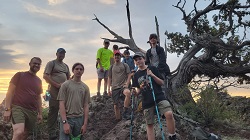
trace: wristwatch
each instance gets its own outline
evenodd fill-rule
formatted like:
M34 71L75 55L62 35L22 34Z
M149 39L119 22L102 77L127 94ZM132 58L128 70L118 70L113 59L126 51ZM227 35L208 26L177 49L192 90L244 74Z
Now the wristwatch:
M67 120L63 120L62 123L65 124L67 123Z
M7 107L3 110L8 111L12 110L10 109L12 108L7 108Z

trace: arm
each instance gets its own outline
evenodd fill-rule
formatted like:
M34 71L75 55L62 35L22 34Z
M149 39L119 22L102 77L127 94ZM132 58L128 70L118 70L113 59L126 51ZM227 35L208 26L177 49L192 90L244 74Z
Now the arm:
M67 122L66 114L65 106L65 102L62 100L60 100L59 103L59 109L60 115L62 120L60 121L65 121L66 120ZM64 123L63 125L64 133L67 134L71 133L70 132L70 127L68 123L68 122Z
M5 100L5 108L8 109L8 110L4 112L4 121L9 122L11 113L11 107L12 101L14 94L14 90L15 92L16 87L13 83L9 83L11 84L9 85Z
M164 81L158 77L153 73L152 72L150 69L147 69L147 74L153 78L155 82L161 86L164 84Z
M101 62L99 58L97 58L97 63L99 64L101 72L102 70L103 72L103 68Z
M50 78L49 74L44 73L43 76L44 79L50 84L57 88L60 88L61 84L54 81Z
M42 120L42 99L41 95L39 95L38 102L38 115L37 116L38 122L39 124Z
M82 131L81 129L82 133L83 134L86 132L87 128L88 121L89 107L88 103L85 103L84 106L84 123L82 127Z

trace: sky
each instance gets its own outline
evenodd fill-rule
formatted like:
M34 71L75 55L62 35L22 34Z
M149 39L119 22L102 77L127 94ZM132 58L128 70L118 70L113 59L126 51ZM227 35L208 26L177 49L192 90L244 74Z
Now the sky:
M29 68L28 63L31 58L35 56L42 58L41 70L37 73L41 80L44 69L47 62L56 58L56 49L63 47L66 51L66 56L64 61L71 68L74 63L81 62L85 67L85 71L83 75L82 80L90 87L91 93L96 93L96 89L97 77L95 65L96 59L96 52L102 45L103 41L101 37L113 39L112 35L98 23L94 19L94 14L107 26L119 35L129 39L128 32L128 28L126 10L126 0L37 0L0 0L0 89L0 100L6 93L10 79L17 71L27 71ZM149 0L130 0L130 10L133 36L138 47L146 50L150 47L147 43L149 34L156 32L154 17L157 16L159 24L161 41L165 39L164 32L180 32L185 33L186 27L182 19L182 13L171 5L176 5L176 0L159 0L155 1ZM167 62L171 70L175 69L180 59L176 54L168 54ZM238 94L248 96L247 90L231 89L231 94ZM124 44L111 43L110 48L115 44L121 47ZM43 85L44 91L47 87L46 83L43 79ZM192 3L190 3L187 11L192 8ZM200 7L204 6L205 2L199 4Z

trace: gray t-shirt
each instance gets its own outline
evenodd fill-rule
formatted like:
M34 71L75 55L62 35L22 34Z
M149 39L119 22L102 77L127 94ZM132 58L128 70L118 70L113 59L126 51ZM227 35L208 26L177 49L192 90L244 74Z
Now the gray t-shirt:
M82 116L84 112L84 104L86 103L90 103L90 92L89 88L85 83L81 82L77 82L73 80L68 80L62 84L58 95L57 100L62 101L62 99L65 103L66 116L69 117L71 117Z
M159 63L159 58L156 51L156 48L153 48L152 46L151 51L152 56L150 62L152 66L158 67Z
M109 78L111 78L112 82L112 90L122 88L126 82L128 77L129 72L130 74L130 69L128 65L125 63L121 63L122 62L118 63L114 63L112 67L112 72L110 67L109 74Z
M45 68L44 74L48 74L52 80L58 83L62 83L66 81L68 76L70 76L70 72L68 66L63 62L60 63L60 62L56 60L53 60L48 62ZM54 96L55 93L56 95L56 97L52 97L54 99L55 99L57 98L57 94L59 89L53 86L50 86L50 89L49 89L52 94L52 96Z

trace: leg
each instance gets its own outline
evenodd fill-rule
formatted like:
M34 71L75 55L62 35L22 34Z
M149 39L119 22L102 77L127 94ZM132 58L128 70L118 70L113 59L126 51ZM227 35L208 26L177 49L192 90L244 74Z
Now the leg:
M56 139L57 135L57 132L56 132L58 124L58 115L59 107L59 103L58 101L54 99L50 99L49 104L49 105L48 122L47 120L48 127L49 139L52 140Z
M15 124L12 124L13 130L13 136L12 140L22 140L23 138L24 133L25 125L24 123L19 123Z
M146 109L144 109L144 116L146 121L147 127L146 126L147 132L147 134L148 140L155 140L154 127L154 112L155 108L153 105L153 107Z
M129 108L131 96L130 90L127 88L126 87L123 91L124 96L125 94L124 106L125 108Z
M101 84L102 79L100 78L98 78L97 89L97 94L100 94L100 90Z
M148 140L155 140L154 128L154 124L148 124L146 128L147 130L147 134Z
M175 122L172 111L170 103L166 100L164 100L160 102L159 101L158 106L160 114L163 114L165 116L166 120L166 122L169 134L169 138L170 140L174 140L176 139L175 130Z
M29 133L27 129L25 129L22 137L22 140L27 140L27 139L29 135Z
M120 112L119 105L114 105L114 109L116 120L120 120L121 118Z
M175 134L175 122L172 111L168 111L164 113L164 115L166 118L167 127L170 134Z
M104 94L106 92L107 94L107 84L108 78L104 78Z

